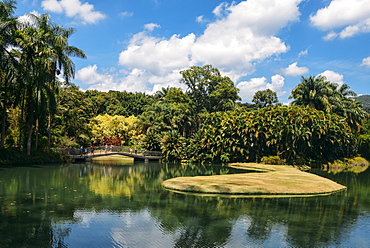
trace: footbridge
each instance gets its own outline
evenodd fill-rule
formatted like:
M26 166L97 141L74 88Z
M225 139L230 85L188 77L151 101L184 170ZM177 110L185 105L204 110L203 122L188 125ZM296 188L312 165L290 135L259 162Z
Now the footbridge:
M161 162L162 156L161 156L157 154L150 154L150 153L145 155L143 154L137 154L122 152L106 152L108 153L102 152L104 153L85 154L79 155L69 155L72 160L75 161L91 161L92 158L107 156L116 155L120 155L134 158L134 161L143 161L148 162L153 161L157 161Z

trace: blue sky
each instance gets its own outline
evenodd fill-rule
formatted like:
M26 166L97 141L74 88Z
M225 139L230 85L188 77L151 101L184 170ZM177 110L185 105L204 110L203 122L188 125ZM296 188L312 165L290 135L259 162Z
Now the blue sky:
M83 50L88 58L84 60L75 58L76 76L73 82L83 90L92 89L103 91L113 90L152 93L168 86L185 88L179 82L180 76L179 71L189 68L194 65L201 66L211 64L234 81L244 102L251 102L254 92L268 88L277 92L280 102L288 103L291 90L301 81L301 76L307 77L322 74L330 81L341 84L346 82L357 94L370 94L370 0L258 0L236 1L204 0L86 0L18 0L16 16L32 12L41 14L48 13L53 21L64 27L72 27L77 30L70 39L70 44Z

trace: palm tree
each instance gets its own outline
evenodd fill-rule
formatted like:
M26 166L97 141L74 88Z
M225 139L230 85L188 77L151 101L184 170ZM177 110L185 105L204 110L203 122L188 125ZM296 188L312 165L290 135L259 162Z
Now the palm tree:
M329 113L331 112L339 115L345 118L349 126L353 129L359 131L359 129L361 122L367 115L360 102L350 97L356 96L356 93L350 90L350 87L346 84L341 85L339 88L337 84L327 82L323 76L313 77L311 76L307 78L302 77L302 81L293 89L290 97L295 99L292 103L292 105L300 105L307 106Z
M336 89L337 85L326 81L325 77L321 76L315 77L311 76L307 78L302 77L302 81L292 90L291 94L290 99L294 98L295 99L292 103L292 105L299 105L308 106L312 108L326 112L332 112L332 98L336 96L334 93Z
M49 112L48 121L48 149L51 145L51 129L53 117L55 113L56 107L55 93L57 93L56 89L59 89L59 83L57 79L58 75L62 74L66 82L69 83L71 78L74 78L75 72L75 66L70 56L82 58L87 58L83 51L73 46L69 46L68 41L69 37L76 31L72 28L65 29L59 26L52 24L48 15L43 15L40 19L40 26L45 28L47 30L51 28L50 33L50 40L48 40L48 44L50 48L50 58L49 71L52 76L45 86L45 93L47 93L48 99L48 114Z
M76 56L84 58L87 57L83 52L75 47L69 46L68 39L73 32L73 29L64 29L50 21L50 17L46 14L39 16L33 14L29 14L31 22L25 23L18 43L21 50L20 60L24 69L23 75L26 83L25 99L25 103L27 114L27 153L30 154L33 129L34 124L36 127L36 136L38 132L38 123L42 113L49 112L48 125L49 147L50 145L51 122L55 107L55 97L59 84L57 77L61 73L67 82L74 77L75 69L73 62L68 56Z
M12 93L14 89L14 82L16 78L16 66L17 62L11 54L9 50L9 46L15 45L14 35L16 31L17 27L17 20L13 16L15 8L15 1L4 1L0 3L0 104L1 110L0 114L1 118L1 129L0 148L4 148L7 116L7 107L11 104L11 100L13 95Z

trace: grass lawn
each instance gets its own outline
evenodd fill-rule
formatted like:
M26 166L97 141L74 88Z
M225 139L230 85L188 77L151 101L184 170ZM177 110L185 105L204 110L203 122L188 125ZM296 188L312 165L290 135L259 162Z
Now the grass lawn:
M111 156L93 157L91 160L91 162L109 166L120 165L131 165L134 163L134 159L133 158L120 155L109 155Z
M283 165L268 165L252 163L234 163L228 165L230 166L243 169L254 170L259 173L232 174L224 175L185 177L172 178L163 182L163 186L168 189L183 192L215 194L248 195L293 196L304 196L323 195L345 190L346 187L326 178L321 177L313 174L301 171L291 166Z

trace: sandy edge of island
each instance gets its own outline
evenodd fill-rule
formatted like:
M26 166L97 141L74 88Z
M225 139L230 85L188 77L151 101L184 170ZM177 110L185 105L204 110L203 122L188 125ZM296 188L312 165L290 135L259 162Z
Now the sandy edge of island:
M281 197L326 195L347 189L346 187L331 180L311 173L300 171L299 169L286 165L269 165L253 163L233 163L228 165L240 169L253 170L257 172L249 173L205 176L185 177L179 177L170 179L162 182L164 188L178 192L196 193L216 195L247 196L266 196Z

